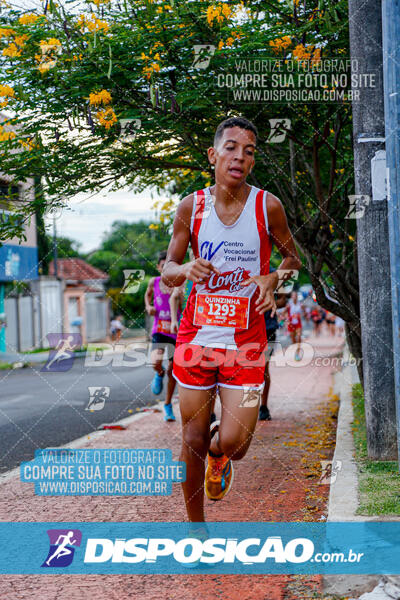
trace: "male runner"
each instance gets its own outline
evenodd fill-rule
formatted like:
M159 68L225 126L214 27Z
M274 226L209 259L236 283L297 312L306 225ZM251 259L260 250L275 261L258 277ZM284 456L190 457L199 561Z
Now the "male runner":
M232 485L232 462L246 455L257 422L260 394L264 378L266 337L263 313L269 309L275 310L274 291L278 283L278 273L269 274L269 259L273 242L283 257L280 269L299 269L301 265L287 222L281 202L273 195L248 184L246 180L254 166L257 132L255 126L246 119L233 117L222 122L215 133L214 144L208 151L208 159L215 169L215 185L186 196L178 207L162 280L170 285L179 286L188 278L194 283L179 329L174 360L174 375L178 381L183 430L183 442L180 460L184 460L187 466L186 477L183 487L189 521L204 522L204 488L209 499L221 500ZM210 425L211 391L218 384L222 407L221 420ZM182 265L189 243L194 251L195 259ZM208 452L208 468L204 481L205 459Z
M300 347L302 339L302 321L301 319L303 311L302 306L298 299L298 295L296 291L293 291L290 299L288 304L286 308L286 313L288 320L288 331L293 345L297 343L297 347L295 355L295 360L301 360L300 351Z
M145 295L145 306L149 315L155 315L152 331L152 357L153 367L156 372L153 379L151 387L152 391L155 395L159 395L162 391L163 387L163 380L165 373L162 363L165 349L167 349L169 361L167 372L168 382L164 407L164 421L175 421L172 405L172 399L176 383L172 373L173 348L176 342L176 332L171 329L170 297L173 292L173 287L167 285L161 281L161 276L150 279ZM166 252L160 252L157 267L160 273L165 263L166 256ZM178 304L175 320L179 319L181 312Z

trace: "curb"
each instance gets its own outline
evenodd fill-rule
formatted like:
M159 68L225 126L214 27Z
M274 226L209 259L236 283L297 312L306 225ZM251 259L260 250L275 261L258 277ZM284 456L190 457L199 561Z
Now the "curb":
M342 370L334 375L334 392L340 397L335 450L332 462L340 461L343 468L337 472L337 478L330 487L327 522L361 522L400 521L400 517L386 516L365 516L356 514L359 502L358 495L358 470L355 458L355 450L352 430L351 426L354 419L352 401L352 386L359 381L356 367L348 364ZM382 595L385 579L378 575L323 575L323 592L335 596L351 596L363 594L362 600L378 600L386 598L389 600L390 596ZM349 350L346 345L343 352L344 363L348 362L350 355ZM391 582L394 586L396 580L400 581L400 577L391 577Z

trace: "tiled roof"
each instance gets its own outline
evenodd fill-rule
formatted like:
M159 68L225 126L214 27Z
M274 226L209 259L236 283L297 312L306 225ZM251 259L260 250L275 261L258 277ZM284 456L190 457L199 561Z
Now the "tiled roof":
M67 280L83 281L92 280L106 280L109 276L104 272L96 268L79 258L62 258L57 260L58 277ZM54 263L52 260L49 266L49 274L54 276Z

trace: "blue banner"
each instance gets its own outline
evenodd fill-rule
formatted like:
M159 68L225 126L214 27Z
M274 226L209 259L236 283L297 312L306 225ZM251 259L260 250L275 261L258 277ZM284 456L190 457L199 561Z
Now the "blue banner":
M38 251L37 247L30 247L4 244L0 249L0 281L28 281L38 279Z
M400 574L400 522L332 523L274 523L260 522L254 523L234 522L206 523L87 523L40 523L2 522L0 526L0 573L9 574L204 574Z
M121 496L132 495L136 496L163 495L172 495L172 483L186 481L186 464L181 461L174 461L171 449L58 449L52 449L36 450L34 459L20 464L20 475L21 481L35 484L35 494L49 496L67 496L76 495L99 496Z

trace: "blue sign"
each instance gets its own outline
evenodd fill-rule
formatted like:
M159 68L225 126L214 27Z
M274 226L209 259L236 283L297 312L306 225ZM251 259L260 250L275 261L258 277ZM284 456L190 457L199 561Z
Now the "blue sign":
M59 522L0 522L0 574L43 574L47 573L90 574L331 574L400 574L400 522L319 523L303 522L215 522L208 523L152 522L81 522L77 523Z
M38 251L37 247L29 247L5 244L0 247L0 281L30 281L38 278Z

